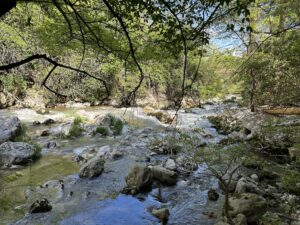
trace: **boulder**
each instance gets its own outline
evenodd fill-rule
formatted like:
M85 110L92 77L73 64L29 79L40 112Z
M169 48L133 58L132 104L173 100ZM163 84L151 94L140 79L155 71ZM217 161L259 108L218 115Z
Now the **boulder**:
M247 177L243 177L239 179L236 186L235 192L239 194L247 192L254 193L261 193L260 189L258 188L257 183L252 179Z
M36 200L30 207L29 212L32 213L40 213L47 212L52 210L52 207L47 199L43 198L45 199L40 200Z
M172 170L176 170L176 164L174 160L172 159L166 159L168 160L164 163L164 167L167 169Z
M267 203L265 199L263 197L253 193L242 193L241 195L235 196L229 198L230 210L229 212L231 215L233 217L239 214L242 214L246 216L247 220L248 224L249 223L257 222L259 219L265 212L267 208Z
M36 156L36 150L34 146L26 143L20 142L6 142L0 145L0 165L20 165L25 164L33 160Z
M152 166L154 167L150 167L153 175L153 179L154 179L165 185L175 185L177 181L177 173L173 171L167 169L161 166Z
M15 104L15 99L12 94L9 93L5 90L1 90L1 86L0 88L0 109L9 107Z
M4 118L0 118L0 144L1 144L7 141L12 140L18 135L21 129L21 123L18 117L6 117Z
M104 164L105 162L102 157L97 156L84 163L80 169L79 173L79 177L82 178L91 178L98 177L103 172L104 168Z
M169 214L169 209L167 208L162 208L160 209L153 209L151 212L151 214L160 220L161 224L167 224L167 223L169 216L170 212Z
M242 214L238 214L238 216L237 214L233 220L234 225L247 225L247 220L246 216Z
M176 158L176 162L184 171L185 172L190 172L194 171L198 169L198 164L194 162L194 160L190 157L183 155L181 155Z
M175 118L174 116L169 114L168 112L160 110L156 111L147 113L147 115L155 117L160 121L167 124L171 124Z
M148 188L152 185L153 179L153 175L150 168L149 168L145 165L136 165L130 169L128 174L125 179L126 182L129 189L133 190L137 190L137 191L141 189Z
M209 189L208 194L208 199L212 201L217 201L219 197L219 195L215 189Z

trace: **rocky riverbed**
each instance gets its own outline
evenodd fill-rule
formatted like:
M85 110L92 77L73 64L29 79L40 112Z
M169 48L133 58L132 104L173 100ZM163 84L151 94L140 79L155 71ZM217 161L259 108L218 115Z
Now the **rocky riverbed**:
M1 122L0 144L1 165L0 224L166 224L224 224L222 214L224 196L216 178L210 175L207 165L194 160L192 152L187 151L187 145L181 140L185 133L197 140L196 148L215 145L227 147L247 142L254 149L258 144L262 149L261 154L252 154L243 161L243 168L235 175L230 199L231 205L231 214L236 224L252 224L269 219L280 221L284 224L298 224L297 212L299 205L297 187L298 179L290 180L290 176L294 176L299 174L294 160L298 159L299 117L288 116L276 120L277 127L294 129L283 134L276 131L277 136L270 131L263 131L264 124L272 118L264 114L252 114L247 109L241 108L235 103L217 103L204 104L201 108L180 110L175 118L175 111L165 111L149 108L120 108L100 107L50 109L48 114L40 114L30 109L10 110L0 110ZM266 161L263 152L277 151L272 160ZM288 172L293 175L287 174L288 179L282 179L282 173ZM289 139L283 136L288 133ZM265 222L261 224L276 224Z

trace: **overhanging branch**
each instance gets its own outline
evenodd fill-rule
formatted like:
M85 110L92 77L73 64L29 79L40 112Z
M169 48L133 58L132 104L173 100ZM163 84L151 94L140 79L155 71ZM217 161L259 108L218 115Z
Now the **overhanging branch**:
M41 59L45 60L52 64L54 66L50 72L48 74L44 80L45 81L41 84L46 88L57 95L58 95L62 96L67 97L56 92L49 88L46 84L46 82L56 68L59 67L73 71L78 72L76 73L81 73L85 75L101 82L105 88L106 92L106 99L109 95L109 89L107 84L106 81L87 72L82 70L78 69L59 63L56 61L52 59L45 54L34 54L36 55L32 55L20 61L13 63L12 63L5 65L0 66L0 71L8 71L11 69L13 69L25 64L26 64L34 60Z

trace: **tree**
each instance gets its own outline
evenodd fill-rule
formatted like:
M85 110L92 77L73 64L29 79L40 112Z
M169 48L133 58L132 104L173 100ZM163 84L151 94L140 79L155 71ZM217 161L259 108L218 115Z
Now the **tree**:
M67 0L52 0L52 1L38 3L32 0L26 4L34 5L39 7L43 15L47 15L50 23L43 28L53 33L52 38L43 38L44 45L48 40L54 40L57 46L70 46L67 48L72 48L74 43L82 43L83 55L83 59L88 49L97 49L95 54L105 57L112 55L126 64L133 66L132 71L139 74L139 78L135 85L129 90L125 91L122 102L126 105L134 103L136 94L145 78L145 72L143 68L143 54L145 48L162 49L182 62L181 89L181 100L187 89L194 81L193 77L187 82L188 51L200 48L209 42L209 37L208 28L222 18L230 13L236 12L243 17L247 17L249 14L248 5L254 0L228 0L196 1L189 0L179 1L167 1L163 0L155 1L145 0L133 1L100 1L90 0L79 2L74 2ZM1 66L0 70L8 70L29 62L28 60L21 60L20 63ZM48 79L55 73L57 66L54 62L53 57L46 56L53 61L46 60L53 65L46 78ZM52 89L48 85L48 89L57 95L65 95ZM34 18L29 18L29 24L37 23ZM140 37L146 40L140 48ZM86 75L91 73L86 72L82 74L82 70L78 69L77 73ZM6 5L6 0L0 3ZM37 57L29 57L33 60ZM80 68L83 62L77 67ZM66 69L72 66L65 66ZM45 85L46 81L41 83ZM47 28L51 26L51 30ZM198 74L196 70L194 74Z

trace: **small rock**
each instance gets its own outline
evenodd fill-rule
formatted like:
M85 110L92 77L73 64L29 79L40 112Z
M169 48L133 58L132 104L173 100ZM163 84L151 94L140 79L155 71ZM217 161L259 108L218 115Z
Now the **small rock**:
M47 199L43 198L45 199L40 200L36 200L30 207L29 212L32 213L40 213L47 212L52 210L52 207Z
M42 123L38 121L34 121L33 124L35 126L37 126L41 124Z
M167 224L167 223L169 216L170 212L169 214L169 209L167 208L162 208L160 209L153 209L151 213L153 215L160 220L162 224Z
M54 120L50 118L46 119L45 122L44 120L42 124L47 125L55 124L56 123L55 120Z
M215 189L209 189L208 194L208 199L212 201L217 201L219 197L219 195Z
M53 141L50 141L44 145L44 147L49 149L57 147L57 142Z
M45 136L49 136L51 134L50 130L46 129L48 130L45 130L41 131L39 135L43 137Z

